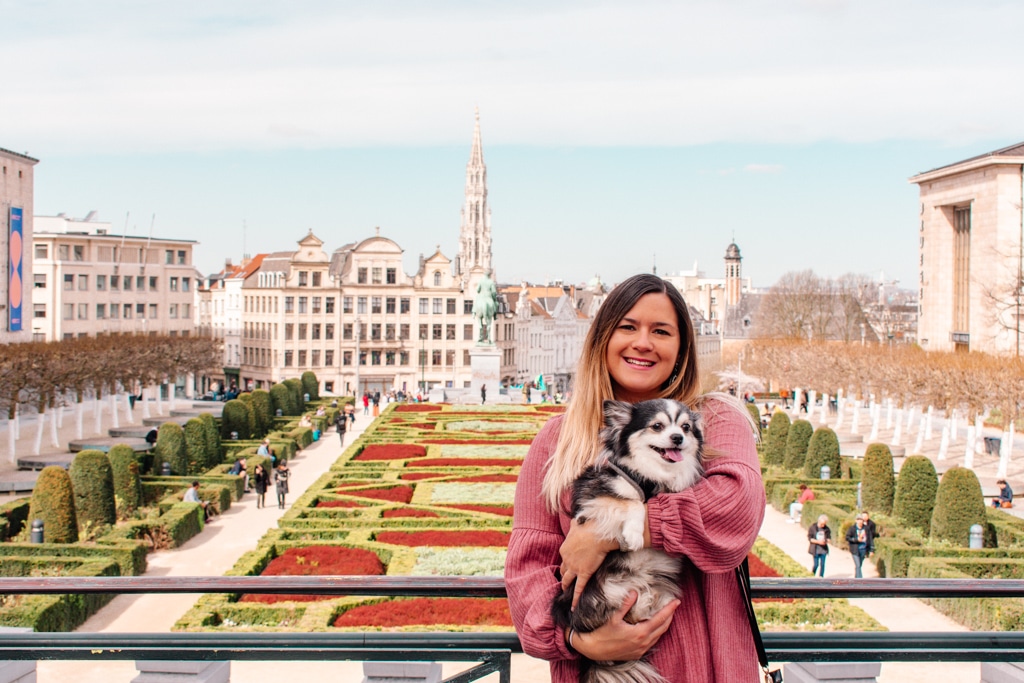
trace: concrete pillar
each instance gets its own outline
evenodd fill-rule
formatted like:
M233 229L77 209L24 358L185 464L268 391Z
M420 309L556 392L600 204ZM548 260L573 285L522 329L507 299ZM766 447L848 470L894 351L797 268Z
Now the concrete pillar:
M130 683L230 683L230 661L217 662L195 661L186 661L136 660L136 668L140 673Z
M980 679L981 683L1020 683L1024 682L1024 664L1018 663L996 662L981 662L981 675Z
M36 660L5 660L0 662L0 683L36 683ZM34 629L23 627L0 627L0 633L31 633Z
M841 683L875 683L881 670L881 663L877 662L856 663L844 662L825 662L821 663L786 663L783 667L783 675L786 683L822 683L826 682Z
M440 683L442 679L442 671L441 664L437 662L399 662L375 661L363 663L364 678L361 683Z

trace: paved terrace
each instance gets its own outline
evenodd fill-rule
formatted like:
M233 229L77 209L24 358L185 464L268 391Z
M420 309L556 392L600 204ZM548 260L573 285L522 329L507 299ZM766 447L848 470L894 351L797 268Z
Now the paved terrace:
M256 509L255 494L247 494L226 512L212 520L203 532L180 548L150 553L146 576L219 576L231 568L239 556L254 547L267 529L274 527L283 512L272 505ZM169 631L178 618L191 607L199 595L120 595L79 628L79 632L140 633ZM355 662L232 662L233 683L261 683L268 680L319 680L362 681L362 664ZM892 631L962 631L967 630L916 599L860 599L851 601ZM133 662L101 662L41 661L38 665L38 683L73 681L80 683L128 682L137 674ZM879 683L923 683L935 680L979 681L981 667L976 663L907 663L883 663ZM303 451L292 461L291 500L297 499L343 452L336 434L332 431ZM805 529L786 522L786 516L768 507L761 534L810 569ZM542 683L549 680L546 663L523 655L513 655L512 673L515 683ZM826 566L826 578L853 578L853 562L848 552L833 547ZM998 459L992 456L975 456L975 470L987 488L993 488ZM1011 483L1024 482L1024 439L1019 439L1009 476ZM951 451L961 456L936 462L941 472L962 460L963 435ZM356 430L345 435L348 444L368 426L372 418L357 414ZM936 437L922 449L926 455L936 455L939 441ZM73 428L66 419L61 435L65 443L71 439ZM466 667L445 663L444 676L450 676ZM871 561L867 561L863 573L868 578L878 575ZM0 467L0 479L13 472L11 464ZM888 442L892 434L881 432L878 440ZM912 435L903 440L913 445ZM497 680L496 674L484 680Z

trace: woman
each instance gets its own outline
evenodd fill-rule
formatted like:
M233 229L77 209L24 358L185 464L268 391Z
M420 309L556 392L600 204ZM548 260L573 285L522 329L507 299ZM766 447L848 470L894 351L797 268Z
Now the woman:
M254 469L254 484L257 495L257 508L265 507L265 495L269 486L269 475L262 464L257 464Z
M283 460L275 471L274 477L278 506L279 509L285 509L285 498L288 491L288 479L291 473Z
M764 513L765 501L751 419L739 403L724 394L702 397L699 392L695 335L685 302L675 287L653 275L635 275L614 289L600 308L585 342L571 404L564 415L551 419L536 437L525 460L516 490L514 524L508 551L505 575L512 616L525 652L550 661L553 683L577 681L580 657L596 660L632 660L645 656L670 681L730 683L756 680L759 668L745 606L734 569L743 562L757 535ZM674 398L701 409L705 424L705 446L715 455L707 460L705 479L682 493L658 495L647 502L646 544L689 559L681 578L682 596L646 621L631 625L622 619L637 598L633 593L608 623L589 633L567 633L555 626L550 614L553 597L574 584L576 596L610 550L618 550L569 518L569 490L574 479L594 462L599 453L598 433L602 423L602 404L607 398L635 402L658 397Z

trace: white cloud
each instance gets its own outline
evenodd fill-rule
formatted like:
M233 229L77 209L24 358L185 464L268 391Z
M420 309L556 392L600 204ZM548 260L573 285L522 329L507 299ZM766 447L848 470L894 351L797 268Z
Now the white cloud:
M774 174L781 173L785 167L780 164L767 164L751 163L744 166L744 171L751 173L768 174Z

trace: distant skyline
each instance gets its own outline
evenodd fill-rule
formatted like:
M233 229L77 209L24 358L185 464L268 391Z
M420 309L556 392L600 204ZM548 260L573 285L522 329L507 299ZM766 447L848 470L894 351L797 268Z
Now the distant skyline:
M403 248L408 273L438 246L454 259L475 105L479 105L492 211L495 268L501 282L602 279L611 283L656 264L662 275L698 266L710 277L721 276L724 250L733 238L742 250L744 275L766 288L788 271L810 268L820 275L865 274L916 287L918 190L906 180L915 173L1024 140L1019 118L1024 92L1014 86L1024 61L1016 42L1024 5L984 1L975 3L788 0L779 3L639 2L486 3L386 1L370 5L313 0L286 5L231 1L161 5L102 0L86 5L62 1L28 3L0 0L8 52L20 56L0 95L0 146L37 157L35 213L82 216L94 209L119 232L146 235L155 213L154 235L197 240L196 265L206 275L249 253L289 250L311 229L332 249L373 235L375 226Z

